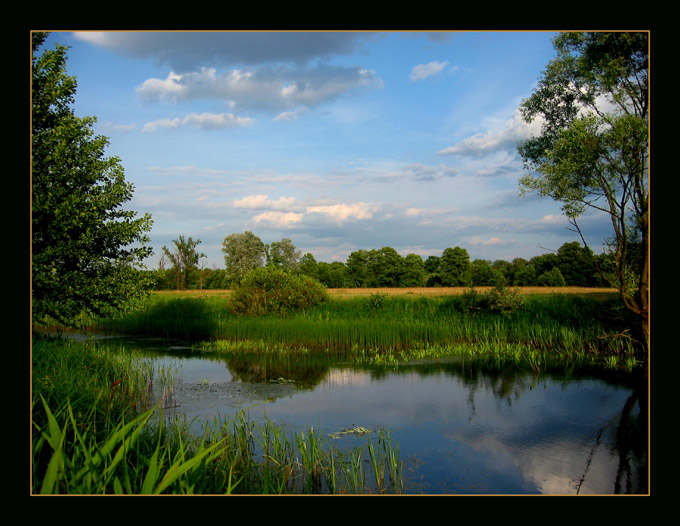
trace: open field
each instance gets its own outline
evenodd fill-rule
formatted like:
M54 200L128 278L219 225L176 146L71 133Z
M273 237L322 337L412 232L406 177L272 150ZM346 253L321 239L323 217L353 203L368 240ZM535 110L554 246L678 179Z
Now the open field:
M467 287L420 287L416 288L346 288L328 289L329 294L333 297L346 298L376 294L430 296L429 297L459 295L471 289ZM542 294L616 294L616 289L608 288L562 287L513 287L513 290L517 290L523 295ZM227 289L219 289L213 290L207 289L197 290L180 290L154 291L156 295L169 296L186 295L194 297L221 296L228 296L232 292ZM484 292L494 287L475 287L475 291Z

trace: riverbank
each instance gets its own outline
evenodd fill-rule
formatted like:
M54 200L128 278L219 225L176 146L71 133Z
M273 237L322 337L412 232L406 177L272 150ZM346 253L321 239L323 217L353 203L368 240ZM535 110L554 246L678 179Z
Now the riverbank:
M265 343L271 347L309 348L313 350L395 352L438 348L443 349L500 346L564 353L629 354L635 351L635 340L628 337L626 313L616 294L606 289L573 289L557 292L508 289L499 294L485 289L439 289L447 294L434 296L425 294L430 289L418 289L421 293L399 289L335 289L328 302L284 316L247 316L232 314L228 307L228 291L202 295L198 292L165 292L153 294L141 309L126 314L115 320L103 320L93 326L92 330L188 339L193 341Z

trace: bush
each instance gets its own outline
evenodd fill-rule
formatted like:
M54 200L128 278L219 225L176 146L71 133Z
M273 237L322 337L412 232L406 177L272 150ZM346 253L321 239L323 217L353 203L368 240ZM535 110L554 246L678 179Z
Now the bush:
M249 272L231 294L229 306L232 313L246 315L265 315L269 314L284 315L296 310L307 308L327 301L329 297L325 287L317 280L308 276L277 268L269 267L260 267Z
M480 293L473 289L465 292L462 296L462 301L463 309L469 313L476 311L482 311L498 313L506 315L510 315L524 305L524 298L516 290L512 290L503 286L498 286L484 293Z

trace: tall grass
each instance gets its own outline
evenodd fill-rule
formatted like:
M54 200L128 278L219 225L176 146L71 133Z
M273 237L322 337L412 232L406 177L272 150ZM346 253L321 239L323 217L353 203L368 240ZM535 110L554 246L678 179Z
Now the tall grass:
M573 295L552 294L527 296L522 305L511 312L471 311L464 296L432 297L419 297L376 295L333 300L286 316L242 316L229 313L224 298L156 297L141 311L101 324L100 328L130 333L147 334L207 341L244 341L313 349L348 351L355 349L375 349L400 351L458 344L517 344L529 348L562 352L631 353L635 349L632 339L613 337L624 333L626 325L617 299L591 299Z
M158 406L141 410L138 401L147 397L148 387L139 380L149 376L148 367L142 361L143 376L137 376L138 359L124 351L105 345L92 345L66 341L37 339L33 348L32 490L36 494L242 494L398 492L401 487L401 465L393 445L384 443L382 433L378 440L378 455L370 437L362 448L344 452L327 437L314 430L289 436L268 421L256 423L246 420L243 413L232 419L203 423L203 433L199 436L192 425L181 419L167 420ZM391 480L392 485L367 483L369 464L374 468L373 476L376 481Z

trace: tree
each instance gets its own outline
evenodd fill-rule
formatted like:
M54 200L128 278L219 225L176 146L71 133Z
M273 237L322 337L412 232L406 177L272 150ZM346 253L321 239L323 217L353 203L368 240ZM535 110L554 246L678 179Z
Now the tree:
M162 247L163 252L171 261L175 270L176 282L176 289L187 288L189 283L189 275L190 271L197 268L200 259L206 257L205 254L196 252L196 248L201 242L200 238L194 241L191 237L185 240L184 236L180 235L178 239L173 240L174 246L173 252L165 246Z
M557 265L564 279L567 286L572 286L587 287L596 285L595 272L593 266L596 257L588 247L583 247L579 242L575 241L563 244L557 251Z
M542 273L538 276L536 284L540 286L555 287L561 287L566 285L565 280L558 266L553 268Z
M440 262L440 270L442 278L442 286L453 287L470 286L472 282L470 267L470 259L467 250L460 247L451 248L449 247L443 251Z
M318 279L318 263L314 257L311 253L307 253L301 257L298 267L298 271L302 274L306 275L313 278Z
M318 281L328 288L343 288L347 286L348 282L348 269L345 263L337 261L331 263L321 262L318 263Z
M258 267L263 266L266 254L266 247L262 240L251 232L247 231L242 234L231 234L224 239L222 250L225 254L225 263L229 282L233 285L240 283L246 273Z
M399 279L401 272L402 258L394 248L390 247L384 247L378 250L376 249L368 251L367 258L367 267L366 284L370 287L399 287Z
M512 267L511 272L512 277L511 282L513 286L530 286L535 284L536 274L534 266L525 259L523 258L514 258L511 263Z
M352 287L368 287L368 251L364 249L361 249L350 253L346 263L348 270L349 279Z
M425 269L425 265L422 257L416 254L407 254L403 261L399 284L402 287L421 287L425 286L427 279L427 273Z
M300 253L295 247L291 240L287 238L283 238L281 241L272 243L266 247L267 249L266 257L267 261L267 266L277 267L291 270L297 267L300 262Z
M424 263L427 276L426 286L430 287L437 286L442 286L442 281L440 271L440 262L441 258L437 256L428 256Z
M143 260L152 254L147 234L153 224L149 214L137 218L135 212L123 210L121 206L132 198L133 185L125 180L124 171L117 157L105 157L108 138L94 135L92 128L97 119L91 117L77 118L71 107L75 99L77 84L75 77L66 75L67 47L58 45L53 49L37 53L48 35L41 33L32 33L32 166L31 172L32 204L32 310L35 321L48 317L68 326L73 326L81 315L107 316L127 307L131 302L144 296L151 285L151 273L143 273Z
M541 118L541 134L521 143L518 148L527 168L536 172L521 178L520 185L523 192L536 192L562 203L562 209L587 248L587 242L576 220L588 209L606 214L614 230L607 246L614 256L616 268L612 285L616 286L626 307L639 318L643 342L648 345L649 333L648 138L649 99L648 88L648 34L641 32L618 32L560 33L553 42L557 55L548 65L531 97L523 102L520 109L527 123ZM610 279L603 271L603 278Z
M470 272L473 286L492 286L496 285L498 280L501 275L499 271L495 270L490 261L479 259L474 259L470 265Z

